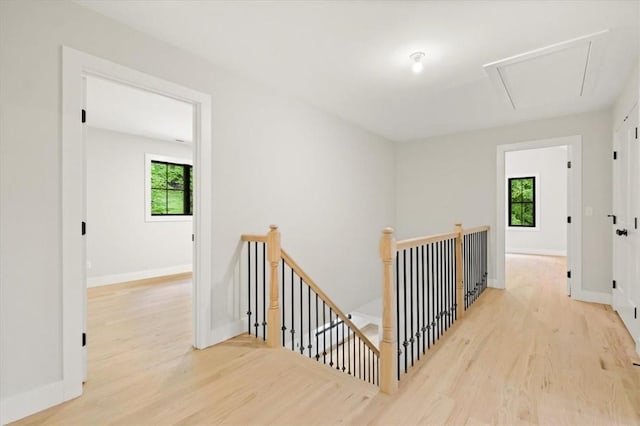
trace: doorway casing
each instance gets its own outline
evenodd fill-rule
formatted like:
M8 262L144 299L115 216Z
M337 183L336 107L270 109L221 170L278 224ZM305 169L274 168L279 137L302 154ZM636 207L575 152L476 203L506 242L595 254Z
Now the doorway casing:
M494 286L498 288L505 288L505 240L506 218L505 204L506 194L505 156L506 152L562 146L567 146L567 158L571 166L568 171L567 195L568 199L567 214L572 218L571 223L568 227L567 248L567 268L572 272L569 280L571 297L579 300L592 301L602 303L602 300L593 300L599 293L583 291L582 285L582 135L571 136L537 140L497 146L496 195L496 282Z
M195 177L193 230L194 234L193 274L193 345L197 348L203 348L209 345L211 299L212 211L212 154L211 131L211 96L71 48L63 46L62 51L62 254L62 372L63 391L59 403L82 395L82 346L84 290L86 275L85 255L81 226L84 219L84 190L86 177L84 173L84 144L81 117L83 98L83 76L93 75L193 104L194 173ZM86 227L91 233L91 223Z

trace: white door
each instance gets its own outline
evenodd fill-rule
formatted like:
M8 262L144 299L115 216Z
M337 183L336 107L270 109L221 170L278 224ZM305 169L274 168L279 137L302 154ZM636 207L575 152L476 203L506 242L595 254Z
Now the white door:
M613 306L631 333L637 339L638 335L636 322L639 290L638 256L640 252L638 232L638 222L640 215L638 191L640 190L639 172L640 160L640 150L635 139L638 122L638 113L636 105L616 132L614 147L616 158L613 163L614 179L614 205L615 223L613 227L613 263L615 286L613 293Z
M81 263L83 284L82 289L83 294L82 297L83 304L82 309L83 322L82 327L82 374L83 382L86 382L87 378L87 301L87 237L86 233L87 227L87 173L86 169L87 165L86 150L87 152L86 141L86 89L86 77L82 76L82 159L82 169L84 188L83 186L82 218L82 256Z

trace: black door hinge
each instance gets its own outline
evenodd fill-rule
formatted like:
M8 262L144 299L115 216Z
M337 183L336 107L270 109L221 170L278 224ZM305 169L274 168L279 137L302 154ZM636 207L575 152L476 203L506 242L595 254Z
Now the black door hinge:
M612 288L615 289L616 289L616 280L613 280L612 283Z
M572 223L572 219L571 216L568 216L567 219L567 223L570 223L568 224Z
M84 123L86 122L86 110L84 109L82 109L81 116L81 122Z
M607 214L607 217L611 217L612 218L612 222L615 226L616 222L617 224L616 215L609 214L608 216Z
M635 130L635 139L638 139L638 127L636 127Z
M81 235L86 235L87 227L86 222L83 221L81 227Z
M571 169L570 168L572 167L572 163L573 162L569 161L567 163L567 168Z
M617 160L617 151L613 151L613 160Z
M634 219L634 229L638 229L638 219L636 216Z
M86 333L83 332L82 335L82 347L85 347L86 345Z
M567 278L571 278L571 271L567 271Z
M637 319L637 307L634 307L634 319Z
M196 241L195 240L195 234L192 234L192 242Z

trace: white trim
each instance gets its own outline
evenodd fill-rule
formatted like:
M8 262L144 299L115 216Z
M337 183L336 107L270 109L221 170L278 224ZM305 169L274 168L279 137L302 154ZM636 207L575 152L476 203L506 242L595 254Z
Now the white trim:
M95 75L190 103L194 106L194 177L195 181L194 202L194 261L193 292L194 320L193 345L198 348L209 346L211 327L211 294L212 222L213 218L212 197L211 96L188 88L77 50L63 46L62 52L62 215L62 361L63 395L59 402L82 395L82 362L80 345L83 321L83 293L86 284L84 280L86 262L82 261L84 253L83 242L80 233L80 223L85 219L83 215L84 195L83 190L85 178L83 171L84 142L82 135L82 125L79 118L82 105L82 76Z
M145 206L145 222L191 222L193 217L192 215L179 216L153 216L151 213L151 161L157 161L166 162L192 166L193 162L192 159L169 156L150 153L145 153L145 163L144 167L145 171L144 183L145 189L145 196L144 200Z
M0 402L0 424L4 425L15 421L43 410L63 401L64 385L63 381L57 381L40 387L5 399Z
M526 254L548 256L567 256L566 250L543 249L535 248L506 248L506 253L515 254Z
M605 293L593 291L585 290L580 290L574 293L572 290L572 298L579 301L602 304L611 305L612 301L612 295L609 293Z
M116 284L125 282L145 279L172 275L190 272L192 272L193 266L192 264L187 264L170 267L124 273L91 277L87 279L87 288Z
M568 173L569 178L567 187L568 207L567 215L572 216L572 224L567 227L568 234L567 245L567 268L573 272L570 281L571 295L579 294L582 290L582 135L570 136L524 142L497 146L496 153L496 207L497 211L496 226L496 280L503 289L505 284L505 245L506 211L504 205L506 194L505 175L505 152L560 146L567 146L567 160L572 162L572 166Z
M520 63L557 52L573 48L582 45L587 45L589 49L588 60L588 64L583 75L583 86L580 95L587 94L594 90L597 80L597 74L593 70L598 70L606 52L605 48L609 30L608 29L554 44L488 63L483 65L484 69L496 90L507 104L511 106L515 111L521 109L514 101L511 95L510 84L504 79L500 70L508 66Z
M247 332L246 328L247 322L246 323L246 316L245 319L237 320L234 322L226 324L215 329L211 331L208 337L210 342L214 343L218 343Z
M505 287L503 283L499 283L495 278L488 278L488 281L487 286L490 288L500 289L504 289Z

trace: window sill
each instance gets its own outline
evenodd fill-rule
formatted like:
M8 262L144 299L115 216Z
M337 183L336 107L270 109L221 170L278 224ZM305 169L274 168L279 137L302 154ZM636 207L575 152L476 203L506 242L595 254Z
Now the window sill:
M150 223L155 222L193 222L193 216L146 216L144 221Z

